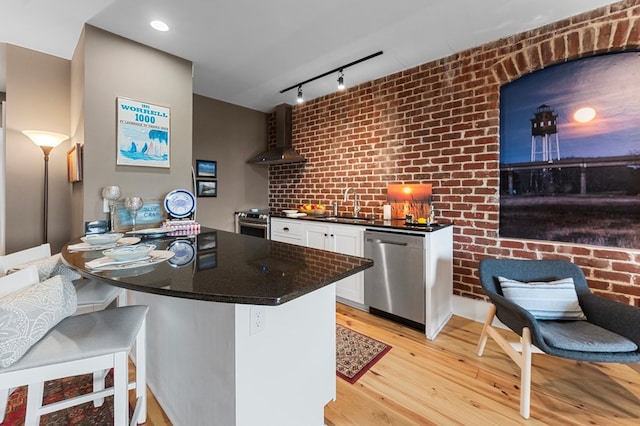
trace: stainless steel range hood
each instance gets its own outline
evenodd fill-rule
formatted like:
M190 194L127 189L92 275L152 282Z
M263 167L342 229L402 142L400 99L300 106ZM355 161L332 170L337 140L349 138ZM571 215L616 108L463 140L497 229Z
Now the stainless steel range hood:
M250 163L268 165L276 164L299 163L308 161L292 148L292 106L288 104L282 104L275 107L276 117L276 147L251 158L246 162Z

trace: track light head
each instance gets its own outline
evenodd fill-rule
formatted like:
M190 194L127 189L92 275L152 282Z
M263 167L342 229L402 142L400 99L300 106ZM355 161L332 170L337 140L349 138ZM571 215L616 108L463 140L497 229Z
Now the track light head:
M345 89L344 80L344 75L342 70L339 70L340 74L338 80L337 79L338 84L338 88L339 90L343 90Z
M298 104L303 103L304 99L303 101L302 85L300 85L299 87L298 85L297 102Z

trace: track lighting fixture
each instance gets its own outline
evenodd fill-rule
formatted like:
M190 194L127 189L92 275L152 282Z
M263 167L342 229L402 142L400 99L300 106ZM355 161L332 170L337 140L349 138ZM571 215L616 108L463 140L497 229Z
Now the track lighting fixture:
M297 99L297 103L301 104L302 102L303 104L303 96L302 89L302 85L299 85L298 88Z
M336 68L319 75L296 84L286 88L280 91L280 93L284 93L288 91L297 87L298 88L297 103L303 103L302 92L302 85L306 84L313 81L334 73L339 71L338 85L338 89L342 90L345 88L344 83L344 75L343 70L349 67L373 58L383 54L382 50L372 54Z
M339 90L343 90L345 89L344 80L344 76L342 68L339 72L340 72L339 79L338 77L337 83L338 81L338 86L337 86Z

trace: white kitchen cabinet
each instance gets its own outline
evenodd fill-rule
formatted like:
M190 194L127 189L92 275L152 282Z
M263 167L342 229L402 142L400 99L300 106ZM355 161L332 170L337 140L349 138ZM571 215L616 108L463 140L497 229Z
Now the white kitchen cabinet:
M270 225L270 240L293 244L304 246L307 244L303 240L305 233L302 222L297 220L288 219L272 218Z
M363 256L363 237L364 227L353 225L332 224L324 222L317 222L301 220L276 218L271 217L271 240L346 254L358 256ZM338 298L344 302L360 309L364 309L364 273L360 272L337 282L336 293Z
M363 227L351 225L309 223L304 225L306 240L306 245L309 247L340 253L358 256L363 256ZM364 273L358 273L342 280L337 283L336 293L338 297L342 298L355 303L362 307L364 300Z

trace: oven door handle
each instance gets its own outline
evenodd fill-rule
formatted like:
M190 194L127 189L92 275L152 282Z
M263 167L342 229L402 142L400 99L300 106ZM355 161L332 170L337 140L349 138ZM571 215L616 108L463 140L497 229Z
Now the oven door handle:
M246 227L260 229L265 229L267 228L267 224L263 224L251 222L248 222L240 221L239 224L240 227Z

